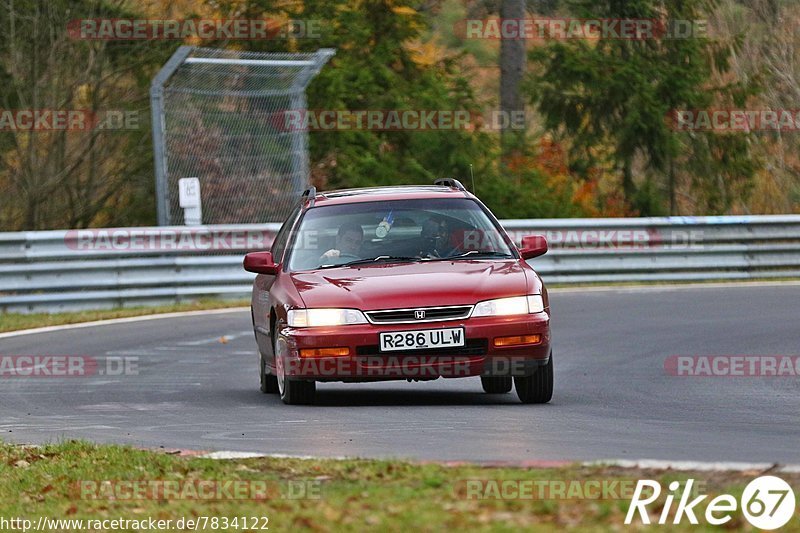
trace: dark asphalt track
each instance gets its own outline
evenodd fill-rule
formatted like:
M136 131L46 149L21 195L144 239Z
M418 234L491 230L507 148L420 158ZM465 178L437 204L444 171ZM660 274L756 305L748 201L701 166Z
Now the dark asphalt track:
M0 355L58 354L138 357L139 374L121 377L99 376L76 378L0 378L0 438L14 442L39 442L78 438L154 447L232 450L327 456L389 456L427 459L504 460L638 458L656 459L800 463L800 377L673 377L664 372L664 359L671 355L800 355L800 289L799 285L556 292L552 296L556 390L551 405L522 406L514 393L497 396L482 394L478 378L412 383L320 384L317 406L284 406L277 397L259 393L255 347L247 312L152 320L0 339Z

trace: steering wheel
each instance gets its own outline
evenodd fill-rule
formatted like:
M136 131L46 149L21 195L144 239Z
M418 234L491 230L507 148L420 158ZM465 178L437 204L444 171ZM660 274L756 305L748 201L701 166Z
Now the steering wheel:
M362 258L360 256L349 253L344 252L340 252L338 256L333 257L329 257L321 256L318 260L318 265L340 265L352 261L357 260Z

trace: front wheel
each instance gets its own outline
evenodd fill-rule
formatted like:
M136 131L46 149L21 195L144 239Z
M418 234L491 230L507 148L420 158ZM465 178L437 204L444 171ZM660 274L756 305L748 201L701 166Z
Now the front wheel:
M287 405L308 404L314 404L316 393L316 385L315 381L293 379L286 376L285 369L285 359L286 344L280 338L276 344L275 356L277 385L281 400Z
M502 394L510 392L512 385L512 376L482 376L481 381L483 389L486 393L493 394Z
M524 376L514 377L514 382L517 394L522 403L529 404L542 404L547 403L552 399L554 377L553 376L553 357L551 351L548 363L545 366L539 367L535 374L528 376Z

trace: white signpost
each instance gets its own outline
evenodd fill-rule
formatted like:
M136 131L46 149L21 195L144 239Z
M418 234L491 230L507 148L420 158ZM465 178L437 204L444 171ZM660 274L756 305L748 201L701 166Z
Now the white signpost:
M183 178L179 179L179 205L184 211L184 224L189 226L202 224L202 212L200 183L198 177L191 177L189 178Z

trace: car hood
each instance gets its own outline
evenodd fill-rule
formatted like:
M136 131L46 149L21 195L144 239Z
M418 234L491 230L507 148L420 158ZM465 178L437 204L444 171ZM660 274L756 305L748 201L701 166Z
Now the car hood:
M357 268L334 268L289 274L307 308L324 307L354 308L366 310L474 304L481 300L526 294L527 288L526 274L517 260L499 261L476 261L463 260L452 262L431 262L371 265Z

